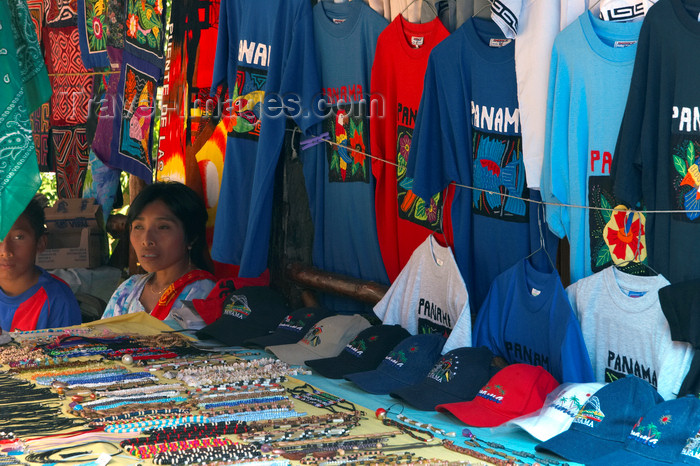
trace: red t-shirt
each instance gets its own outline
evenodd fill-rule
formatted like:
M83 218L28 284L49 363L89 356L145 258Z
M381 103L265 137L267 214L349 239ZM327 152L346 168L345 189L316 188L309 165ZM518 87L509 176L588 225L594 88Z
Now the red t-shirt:
M400 14L393 21L379 36L372 71L371 85L373 100L373 106L370 118L371 153L376 157L395 163L398 167L388 163L372 163L372 171L377 181L375 196L376 218L380 249L389 279L393 282L414 251L432 231L441 231L444 193L440 193L426 200L417 197L411 190L413 180L406 176L409 148L423 90L424 77L430 51L449 34L438 18L428 23L420 24L409 23ZM442 234L436 237L442 239Z

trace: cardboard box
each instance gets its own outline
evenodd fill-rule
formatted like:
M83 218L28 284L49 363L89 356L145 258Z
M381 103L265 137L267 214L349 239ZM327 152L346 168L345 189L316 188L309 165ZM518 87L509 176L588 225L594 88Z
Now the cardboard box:
M97 204L94 198L60 199L53 206L45 209L47 233L47 247L45 251L37 255L36 264L46 269L65 268L90 268L100 266L106 260L107 242L101 205Z

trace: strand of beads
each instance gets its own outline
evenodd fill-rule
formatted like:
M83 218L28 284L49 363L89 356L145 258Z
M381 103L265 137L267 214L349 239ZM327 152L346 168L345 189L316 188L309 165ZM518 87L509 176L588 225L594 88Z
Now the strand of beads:
M101 427L111 425L121 424L130 419L137 418L144 421L162 419L168 417L173 417L169 415L186 415L190 414L190 408L170 408L168 409L155 409L135 411L123 413L116 415L107 416L91 420L89 424L92 427Z
M233 415L234 414L247 413L263 411L276 410L284 409L289 410L293 409L293 403L289 400L284 400L273 403L246 404L238 407L230 407L225 409L207 410L200 411L205 415L214 416L229 414Z
M451 437L455 437L457 433L453 432L448 432L443 429L437 428L428 423L423 423L414 420L400 413L396 416L398 420L418 428L427 430L436 434Z
M136 401L148 399L164 398L171 397L176 397L180 395L180 392L175 390L162 391L150 392L142 394L127 395L117 396L105 397L92 401L81 403L82 407L94 407L121 401L127 401L131 400Z
M151 443L157 443L183 439L191 439L209 437L216 437L224 435L238 434L248 432L248 427L246 422L238 421L233 422L201 423L190 423L169 427L165 427L155 428L148 431L149 437L132 438L122 441L122 446L131 445L139 445Z
M275 419L295 417L298 417L306 415L306 413L300 413L292 409L287 409L284 408L280 409L275 409L256 411L251 411L233 414L224 414L210 417L210 422L231 421L240 421L253 422L261 420Z
M288 364L276 359L266 358L256 360L218 365L214 366L192 367L185 368L179 371L175 377L184 382L189 386L198 387L205 385L219 385L227 383L233 383L261 378L271 379L284 377L288 375L298 375L298 370L290 368Z
M88 388L95 387L103 387L115 385L126 382L132 383L139 382L156 382L158 378L147 372L130 372L132 373L118 374L113 376L103 377L91 377L69 381L67 385L69 387L84 387Z
M235 400L248 398L252 396L257 396L261 397L266 396L273 396L281 394L285 392L285 388L274 388L258 390L246 390L226 392L203 393L205 394L195 393L190 396L195 400L208 401L212 402L218 400Z
M194 450L171 452L165 452L157 454L152 458L153 464L176 464L180 465L197 464L207 464L219 462L225 462L228 464L248 459L248 460L262 458L262 454L257 446L237 443L218 447L203 448Z
M241 405L250 404L270 403L285 400L289 400L289 398L285 396L270 396L268 397L262 397L246 398L234 400L229 400L217 402L209 403L202 403L198 404L199 407L205 409L214 409L224 407L232 407Z
M210 422L208 417L202 416L187 416L183 417L168 417L159 419L147 420L117 424L106 425L104 428L105 432L112 433L122 433L127 432L138 433L156 428L171 427L186 424Z
M200 449L216 447L221 447L225 445L233 445L233 440L221 437L214 437L212 438L192 439L158 443L153 443L142 445L126 447L126 451L133 456L143 459L151 458L157 454L176 452L182 452L196 449Z
M149 393L171 390L182 390L184 387L180 384L158 384L148 387L141 387L129 389L111 390L99 390L95 392L97 396L104 397L115 397Z
M68 384L74 381L82 381L86 379L99 379L122 374L126 374L130 372L127 368L103 368L99 370L81 371L77 372L53 375L44 375L35 377L35 381L38 385L47 386L56 381L63 382Z
M79 411L85 409L93 411L104 411L114 409L122 406L131 405L147 404L151 405L154 404L175 403L187 401L186 397L177 396L175 397L149 398L138 400L126 400L102 405L92 406L85 408L79 404L72 406L72 410Z

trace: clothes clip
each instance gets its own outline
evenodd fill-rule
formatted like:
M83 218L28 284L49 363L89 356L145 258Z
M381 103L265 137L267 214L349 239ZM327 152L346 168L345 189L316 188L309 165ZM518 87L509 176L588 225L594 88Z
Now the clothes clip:
M306 150L312 147L324 142L323 139L329 139L329 132L325 132L321 134L301 141L300 144L300 150Z

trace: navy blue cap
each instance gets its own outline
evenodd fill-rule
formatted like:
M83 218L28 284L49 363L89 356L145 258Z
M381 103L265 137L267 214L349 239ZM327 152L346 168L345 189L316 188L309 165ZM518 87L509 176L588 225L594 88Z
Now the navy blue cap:
M635 376L627 376L603 387L590 397L575 417L569 429L536 446L535 450L552 452L568 460L583 463L587 463L622 447L632 428L642 415L664 400L649 383Z
M266 335L248 339L243 342L243 346L255 346L264 348L270 346L296 343L303 338L310 329L320 320L335 314L334 312L325 308L317 307L306 307L297 310L289 314L278 324L276 329L271 333Z
M680 464L688 463L700 464L700 400L692 396L663 402L653 407L639 419L630 432L623 448L603 456L588 464L597 466L639 464L643 465Z
M366 328L357 335L343 350L338 356L327 358L306 361L307 365L325 377L335 379L341 378L347 374L375 369L396 344L410 336L409 332L399 325L386 325L382 324Z
M434 333L409 336L396 345L375 370L354 373L346 375L346 379L352 381L365 391L374 394L386 394L418 383L426 376L436 362L440 358L442 349L446 341L444 336Z
M491 364L494 355L486 346L480 347L460 347L448 352L436 362L426 377L417 384L391 392L391 396L402 399L419 410L433 411L438 404L453 403L472 400L480 390L500 368Z

